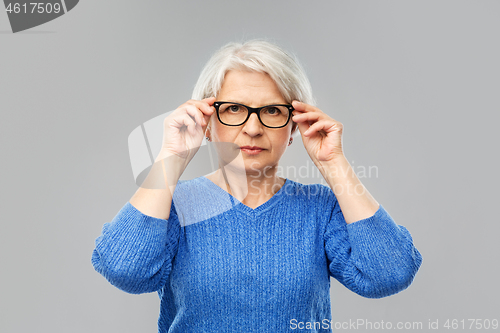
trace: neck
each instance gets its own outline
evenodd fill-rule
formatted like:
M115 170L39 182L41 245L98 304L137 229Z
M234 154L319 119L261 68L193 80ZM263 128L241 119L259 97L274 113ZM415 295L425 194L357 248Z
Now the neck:
M220 187L225 190L245 205L252 207L252 206L256 207L270 199L284 185L285 179L277 177L277 167L268 168L264 171L250 174L239 168L232 168L229 166L225 166L227 167L221 168L208 177L211 180Z

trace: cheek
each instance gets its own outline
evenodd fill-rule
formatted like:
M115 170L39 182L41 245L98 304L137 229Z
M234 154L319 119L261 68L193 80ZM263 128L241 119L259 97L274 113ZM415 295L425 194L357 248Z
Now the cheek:
M290 135L291 128L288 128L275 134L272 138L273 143L278 146L282 146L286 147L286 144L287 146Z
M223 142L234 142L237 135L238 135L238 131L237 129L229 128L219 123L214 121L211 128L212 130L212 135L219 139L218 140L218 141Z

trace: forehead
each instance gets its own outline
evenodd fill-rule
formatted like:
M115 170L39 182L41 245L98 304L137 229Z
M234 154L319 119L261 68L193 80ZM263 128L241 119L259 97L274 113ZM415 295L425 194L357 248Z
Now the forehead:
M219 100L236 102L254 107L259 106L273 104L284 104L285 101L276 84L267 73L263 73L237 70L231 70L226 73L221 89L216 99Z

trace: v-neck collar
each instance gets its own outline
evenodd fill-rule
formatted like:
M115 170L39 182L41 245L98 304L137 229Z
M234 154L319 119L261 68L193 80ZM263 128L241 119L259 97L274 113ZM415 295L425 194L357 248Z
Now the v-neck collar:
M207 183L209 187L214 189L218 194L224 196L228 196L233 206L233 207L246 214L251 216L255 216L267 210L273 206L282 199L285 193L285 187L291 185L291 180L285 177L285 182L281 188L268 200L254 209L244 204L237 199L212 181L204 176L199 177L206 183Z

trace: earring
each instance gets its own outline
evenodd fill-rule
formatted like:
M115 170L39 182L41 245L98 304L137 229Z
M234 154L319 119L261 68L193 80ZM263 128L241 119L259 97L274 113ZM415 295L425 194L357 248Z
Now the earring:
M293 138L290 138L289 140L289 144L287 145L291 145L293 141Z
M206 139L207 141L211 141L211 140L207 135Z

